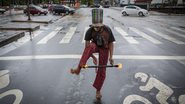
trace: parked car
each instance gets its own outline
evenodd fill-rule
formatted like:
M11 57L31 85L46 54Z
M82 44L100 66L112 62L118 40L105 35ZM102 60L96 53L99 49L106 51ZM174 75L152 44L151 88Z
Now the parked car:
M51 12L52 12L55 5L56 6L58 4L51 4L50 6L49 4L48 11Z
M73 8L67 7L69 6L61 5L57 5L55 6L54 6L52 11L53 11L54 14L58 13L57 14L63 13L68 14L74 14L75 13L75 9Z
M109 5L103 5L103 8L109 8L111 6Z
M30 8L30 14L34 15L37 14L41 15L42 14L47 15L48 11L44 9L41 8L41 7L34 5L30 5L29 10ZM27 14L28 12L28 8L26 8L25 10L24 8L24 13Z
M87 8L88 6L83 4L79 6L81 7L79 8Z
M98 4L94 4L89 7L93 8L99 8L101 6Z
M125 6L121 13L125 16L132 15L145 16L149 15L148 11L137 6L131 5L129 6Z
M6 10L1 8L0 9L0 13L3 14L5 14L3 13L7 11Z
M63 6L68 9L70 14L74 14L75 13L75 9L64 5Z

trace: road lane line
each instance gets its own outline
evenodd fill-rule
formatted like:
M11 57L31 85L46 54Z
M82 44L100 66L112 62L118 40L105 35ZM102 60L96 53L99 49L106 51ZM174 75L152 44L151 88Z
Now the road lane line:
M60 42L60 44L63 43L69 43L77 28L78 27L70 27L69 31L68 31L64 37Z
M177 35L177 36L185 38L185 35L177 32L169 29L165 29L165 31L172 33L175 35Z
M180 31L185 33L185 30L175 27L171 27L172 29Z
M134 44L139 44L139 42L132 37L129 37L129 33L128 35L123 29L119 27L115 27L114 29L119 33L123 36L122 37L126 39L129 43Z
M81 57L81 55L75 54L68 54L64 55L36 55L20 56L6 56L0 57L1 62L3 60L25 60L40 59L80 59ZM185 60L185 56L168 56L152 55L114 55L114 57L113 55L114 59L119 59L134 60Z
M185 61L183 60L177 60L178 62L184 65L185 65Z
M139 35L140 35L145 38L152 42L152 43L157 44L163 44L161 42L148 35L143 32L142 32L135 28L131 27L128 28L130 29Z
M89 28L90 27L85 27L83 36L82 43L85 43L85 40L84 40L86 32Z
M151 32L155 33L156 35L160 36L165 39L166 39L177 44L185 44L185 43L174 38L159 32L157 32L157 31L150 28L144 28Z
M47 35L36 44L45 44L58 33L62 28L63 27L57 27L56 29Z

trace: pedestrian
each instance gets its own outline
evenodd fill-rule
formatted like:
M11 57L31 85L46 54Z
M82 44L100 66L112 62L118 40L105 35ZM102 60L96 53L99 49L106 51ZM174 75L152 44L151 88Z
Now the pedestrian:
M92 23L87 31L85 35L85 48L79 63L78 67L70 70L72 74L80 75L79 74L84 65L86 65L87 60L91 57L92 57L94 64L98 64L96 63L99 62L99 65L107 65L108 59L111 65L115 64L114 63L113 57L113 53L114 43L115 39L111 30L109 27L103 24L103 9L98 9L92 9ZM106 75L106 67L101 67L100 69L99 67L96 73L96 77L93 85L96 89L96 99L99 100L100 100L102 96L101 93L101 89L103 85ZM97 61L97 58L92 54L94 53L99 53L99 61Z

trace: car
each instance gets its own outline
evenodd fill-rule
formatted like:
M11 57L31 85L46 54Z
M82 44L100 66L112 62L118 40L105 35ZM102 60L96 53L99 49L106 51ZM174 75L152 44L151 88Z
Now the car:
M131 6L124 6L124 9L121 11L122 15L126 16L131 15L145 16L149 15L148 11L145 9L143 9L139 7L134 5L129 5Z
M58 4L52 4L48 6L48 11L52 12L53 11L53 7L57 5Z
M41 8L41 7L34 5L30 5L29 10L30 8L30 14L34 15L37 14L41 15L42 14L47 15L48 11L44 9ZM28 8L26 8L25 10L24 8L24 13L27 14L28 12Z
M111 6L109 5L103 5L103 8L109 8Z
M93 8L99 8L101 6L98 4L94 4L89 7Z
M83 4L79 6L81 7L79 8L87 8L88 6Z
M6 10L2 8L0 8L0 13L3 14L7 11Z
M63 6L68 9L70 14L74 14L75 13L75 9L64 5Z
M70 14L74 14L75 13L75 9L73 8L67 7L69 6L61 5L55 5L57 6L53 6L53 11L52 9L53 14L57 14L55 13L59 14L61 13Z

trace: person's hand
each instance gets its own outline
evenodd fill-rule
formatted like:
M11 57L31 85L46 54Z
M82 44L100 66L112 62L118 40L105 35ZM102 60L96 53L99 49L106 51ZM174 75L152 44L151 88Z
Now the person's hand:
M111 65L114 65L114 60L111 58L109 58L109 61Z

